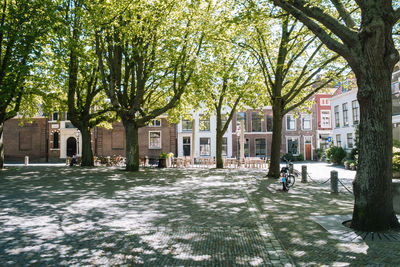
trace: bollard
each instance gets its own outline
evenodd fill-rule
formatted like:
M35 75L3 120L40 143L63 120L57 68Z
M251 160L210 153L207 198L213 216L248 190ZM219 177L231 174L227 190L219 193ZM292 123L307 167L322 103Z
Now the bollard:
M25 156L25 166L28 166L29 164L29 156Z
M336 171L331 171L331 194L338 194L339 191L338 186L338 172Z
M303 183L307 183L308 182L307 179L307 167L306 165L302 165L302 178L301 182Z

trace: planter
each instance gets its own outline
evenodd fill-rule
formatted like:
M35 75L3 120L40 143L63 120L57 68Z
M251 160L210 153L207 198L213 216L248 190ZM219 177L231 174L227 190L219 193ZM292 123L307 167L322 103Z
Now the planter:
M165 158L160 158L159 161L158 168L166 168L167 166L167 159Z

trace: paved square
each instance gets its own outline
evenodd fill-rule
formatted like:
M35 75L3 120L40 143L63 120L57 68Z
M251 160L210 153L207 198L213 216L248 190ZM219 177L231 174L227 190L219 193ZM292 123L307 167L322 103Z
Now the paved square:
M262 223L256 208L246 193L250 185L250 178L240 171L148 169L139 173L128 173L119 169L95 168L36 167L18 168L12 167L2 172L0 182L0 229L0 262L5 265L111 265L142 264L149 266L242 266L291 265L291 261L266 223Z

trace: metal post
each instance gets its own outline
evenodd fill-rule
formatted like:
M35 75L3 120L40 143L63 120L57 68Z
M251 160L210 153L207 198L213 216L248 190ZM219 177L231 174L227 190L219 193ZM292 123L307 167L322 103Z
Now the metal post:
M307 183L308 182L307 179L307 167L306 165L302 165L302 178L301 182L303 183Z
M331 171L331 194L338 194L339 191L338 186L338 172L336 171Z

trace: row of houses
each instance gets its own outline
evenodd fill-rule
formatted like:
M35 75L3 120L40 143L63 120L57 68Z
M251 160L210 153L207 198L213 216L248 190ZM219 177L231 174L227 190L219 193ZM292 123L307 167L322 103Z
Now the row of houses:
M5 158L8 162L20 161L26 156L35 161L59 161L75 154L79 156L82 151L82 144L81 135L77 128L68 120L68 112L56 112L47 116L35 117L31 123L20 124L20 120L16 118L9 120L5 123L3 135ZM141 157L158 158L161 153L173 152L177 157L192 156L192 148L196 157L216 157L216 116L208 116L200 111L193 114L190 120L183 119L177 124L169 123L166 116L155 119L147 126L140 129L139 136L139 149ZM330 119L325 111L329 111L329 105L323 104L330 98L330 94L320 94L315 97L315 102L309 113L297 114L288 114L284 117L281 154L290 153L296 155L303 154L306 160L314 160L314 150L321 145L327 146L327 140L331 126ZM223 156L230 158L240 156L240 133L238 126L240 120L244 121L244 153L246 157L255 157L268 158L270 154L270 146L272 141L273 117L271 106L256 110L248 109L235 113L226 133L223 138ZM111 130L96 126L92 132L92 148L95 155L100 156L125 155L125 132L122 123L114 122Z
M357 88L345 90L343 85L333 89L328 93L321 93L314 96L312 108L304 113L292 113L285 115L282 130L282 137L281 154L290 153L294 155L302 154L306 160L314 160L316 156L316 149L325 149L332 145L340 146L349 151L354 147L360 115L359 105L357 101ZM21 126L18 117L5 122L3 136L5 157L6 161L21 161L26 155L37 161L59 161L75 154L79 156L82 150L82 142L80 133L68 119L68 112L55 112L49 116L35 117L32 123L25 123ZM150 122L148 126L139 129L139 149L141 157L158 158L160 154L172 152L177 157L191 156L194 151L195 157L216 157L216 118L201 111L192 114L191 119L183 119L177 124L169 123L166 116L162 116ZM272 139L273 121L273 115L271 107L264 107L258 110L248 109L236 112L223 138L223 156L229 158L240 157L240 139L239 120L244 122L244 156L249 157L269 158ZM125 131L121 122L114 122L111 130L96 126L92 132L92 148L95 156L102 156L125 155ZM394 138L400 140L400 66L397 65L393 74L392 90L393 94L393 130Z

